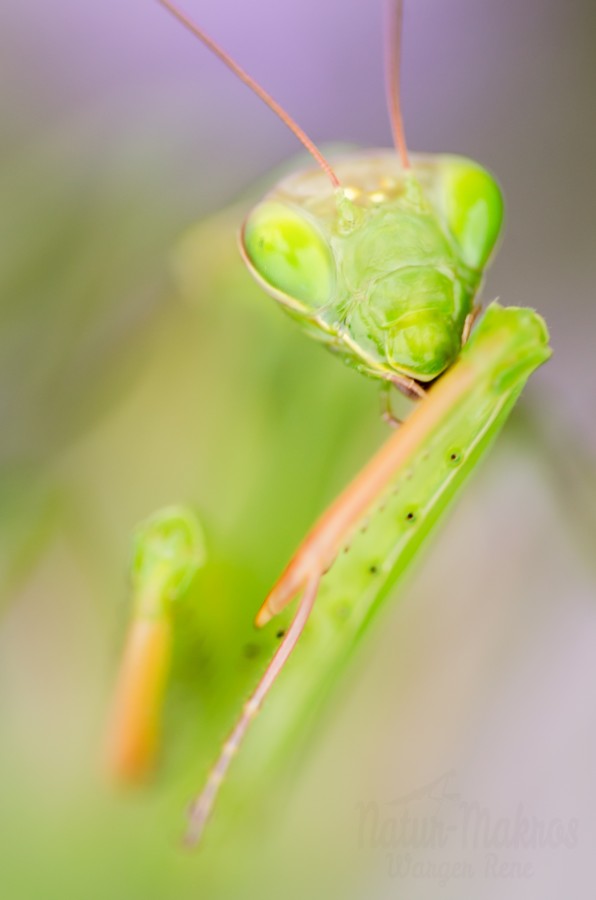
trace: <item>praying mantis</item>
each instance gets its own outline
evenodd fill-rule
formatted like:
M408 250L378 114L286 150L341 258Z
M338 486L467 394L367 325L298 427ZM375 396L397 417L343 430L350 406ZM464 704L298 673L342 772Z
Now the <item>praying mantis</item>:
M399 98L399 52L403 6L399 0L388 2L387 88L395 149L358 151L330 161L276 102L170 0L158 1L224 62L284 122L313 157L316 166L284 178L240 223L240 252L251 274L308 336L324 344L346 363L379 383L384 399L384 418L398 427L307 535L256 613L255 625L261 629L296 600L295 614L224 744L189 815L187 843L195 844L201 837L231 763L274 684L296 708L309 704L315 675L325 684L337 675L366 627L502 426L531 373L549 358L548 333L542 318L532 310L491 304L479 320L479 290L502 224L502 200L496 181L482 166L460 156L410 155L405 138ZM192 517L177 509L167 510L142 531L136 554L136 606L109 731L109 766L118 776L134 776L150 766L155 752L157 712L165 686L169 648L169 606L203 560L202 539ZM415 403L404 423L394 420L388 391L395 388ZM306 629L301 662L286 667Z

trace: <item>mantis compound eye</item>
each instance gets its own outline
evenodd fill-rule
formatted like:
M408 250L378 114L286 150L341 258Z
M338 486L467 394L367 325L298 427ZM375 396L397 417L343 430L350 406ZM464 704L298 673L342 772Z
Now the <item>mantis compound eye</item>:
M472 269L480 270L484 268L493 249L501 228L503 216L503 204L500 190L494 178L482 167L468 160L448 157L443 172L443 196L448 226L459 246L463 261Z
M304 216L285 204L275 201L265 201L256 207L248 217L243 230L243 246L248 262L268 290L274 291L299 302L310 309L317 309L331 300L335 274L335 268L331 249L320 231Z

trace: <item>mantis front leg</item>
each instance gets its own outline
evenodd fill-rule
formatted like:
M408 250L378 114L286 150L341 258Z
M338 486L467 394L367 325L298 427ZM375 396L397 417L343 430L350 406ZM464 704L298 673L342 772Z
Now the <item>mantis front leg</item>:
M248 728L293 651L318 598L306 659L300 665L318 668L322 682L347 655L370 616L377 611L388 587L403 573L439 517L501 427L531 372L550 356L547 330L541 318L531 310L505 308L493 304L454 365L325 513L308 534L257 614L256 625L262 628L302 591L302 597L292 624L240 716L208 778L205 787L191 808L186 842L194 843L200 838L232 758L238 750ZM296 684L300 676L294 668L293 698L297 717L310 698L309 691ZM346 615L337 616L337 600L341 598Z
M258 766L266 770L276 746L287 742L289 728L294 728L336 676L356 646L365 625L381 609L381 602L424 544L443 511L471 473L505 421L531 372L550 356L546 326L532 310L505 308L492 304L455 363L322 516L303 541L258 612L255 623L261 628L301 594L295 617L259 679L208 776L204 790L192 804L186 838L188 845L199 841L226 774L264 700L276 685L269 709L279 723L258 756ZM148 618L151 628L160 627L170 601L177 596L203 558L202 540L188 517L177 512L174 517L152 519L140 534L150 539L146 548L135 553L137 609L131 628L136 630ZM133 774L145 772L154 748L154 729L145 727L158 717L164 672L156 681L153 642L144 642L151 659L136 658L135 667L125 666L118 690L108 746L117 750L110 757L115 774L128 778L131 748L138 763ZM144 690L147 671L159 691ZM293 653L304 630L309 632L306 643Z

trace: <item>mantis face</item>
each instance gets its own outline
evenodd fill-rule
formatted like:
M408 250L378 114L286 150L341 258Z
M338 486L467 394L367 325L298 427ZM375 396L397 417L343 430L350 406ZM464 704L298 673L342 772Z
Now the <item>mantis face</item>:
M362 372L384 380L430 382L448 368L459 354L484 270L499 233L502 220L502 198L497 184L487 171L468 159L452 156L412 156L412 169L405 171L393 151L373 150L342 158L333 166L344 187L335 191L321 171L313 168L282 180L248 216L241 233L241 249L252 275L312 336L326 343Z

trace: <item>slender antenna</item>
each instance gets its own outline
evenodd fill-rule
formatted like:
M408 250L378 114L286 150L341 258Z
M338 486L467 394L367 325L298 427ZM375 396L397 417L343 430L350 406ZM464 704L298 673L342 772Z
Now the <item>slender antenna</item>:
M245 84L272 110L291 131L313 157L329 178L335 189L341 188L341 184L330 164L314 143L281 106L211 38L179 8L170 0L158 0L169 12L203 43Z
M388 108L395 147L398 151L404 169L410 169L410 162L406 142L401 109L400 90L400 72L403 16L403 0L387 0L386 57L386 83Z
M188 846L193 846L199 841L212 810L220 788L232 760L239 748L248 728L297 643L311 612L317 593L321 574L317 572L308 580L294 618L282 642L277 649L254 692L244 706L240 717L230 735L222 747L219 757L210 772L204 788L190 809L185 842Z

